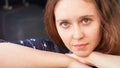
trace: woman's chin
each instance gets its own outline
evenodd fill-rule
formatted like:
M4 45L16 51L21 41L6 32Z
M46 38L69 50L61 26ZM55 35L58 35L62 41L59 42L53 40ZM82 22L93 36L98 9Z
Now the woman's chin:
M73 52L74 54L80 57L85 57L89 56L91 52Z

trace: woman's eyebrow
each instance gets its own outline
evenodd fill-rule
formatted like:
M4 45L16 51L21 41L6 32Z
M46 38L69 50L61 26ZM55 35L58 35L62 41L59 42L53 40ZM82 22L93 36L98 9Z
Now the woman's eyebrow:
M85 16L80 16L79 19L82 19L87 17L94 18L96 17L93 15L83 15Z
M61 19L58 19L60 20L56 20L56 22L64 22L69 21L64 19L65 20Z
M80 16L79 19L82 19L87 17L91 18L95 18L95 16L93 15L82 15L84 16ZM59 19L55 21L58 22L65 22L70 20L64 19Z

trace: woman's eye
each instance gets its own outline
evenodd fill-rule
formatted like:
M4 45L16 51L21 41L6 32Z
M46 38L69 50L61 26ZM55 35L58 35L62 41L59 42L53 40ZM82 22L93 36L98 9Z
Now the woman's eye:
M68 28L69 27L69 23L67 22L61 22L60 25L62 28Z
M83 18L82 21L83 24L89 24L91 20L92 19L87 18Z

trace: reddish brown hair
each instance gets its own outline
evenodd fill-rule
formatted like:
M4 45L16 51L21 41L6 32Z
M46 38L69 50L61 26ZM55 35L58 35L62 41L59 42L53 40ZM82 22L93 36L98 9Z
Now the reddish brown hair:
M120 20L120 14L119 7L117 1L118 0L92 0L95 5L96 8L98 12L99 16L101 20L101 22L102 28L101 26L102 34L102 38L99 45L98 46L95 50L101 52L114 54L118 54L119 53L114 51L116 50L117 52L117 48L120 52L119 48L120 50L120 43L119 45L120 39L120 22L119 24ZM59 0L48 0L46 7L45 17L44 21L45 19L45 27L47 32L49 36L56 44L60 46L64 49L67 49L64 44L59 35L56 28L55 21L54 11L55 7Z

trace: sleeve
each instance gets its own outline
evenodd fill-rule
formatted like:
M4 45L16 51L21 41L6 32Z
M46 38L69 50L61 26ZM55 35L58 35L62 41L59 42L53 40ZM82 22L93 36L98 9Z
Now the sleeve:
M4 42L8 42L2 39L0 39L0 43Z
M61 53L65 52L51 41L52 40L46 39L39 39L31 38L29 39L21 40L16 43L19 44L20 44L24 46L30 47L36 49L42 50L56 52Z

